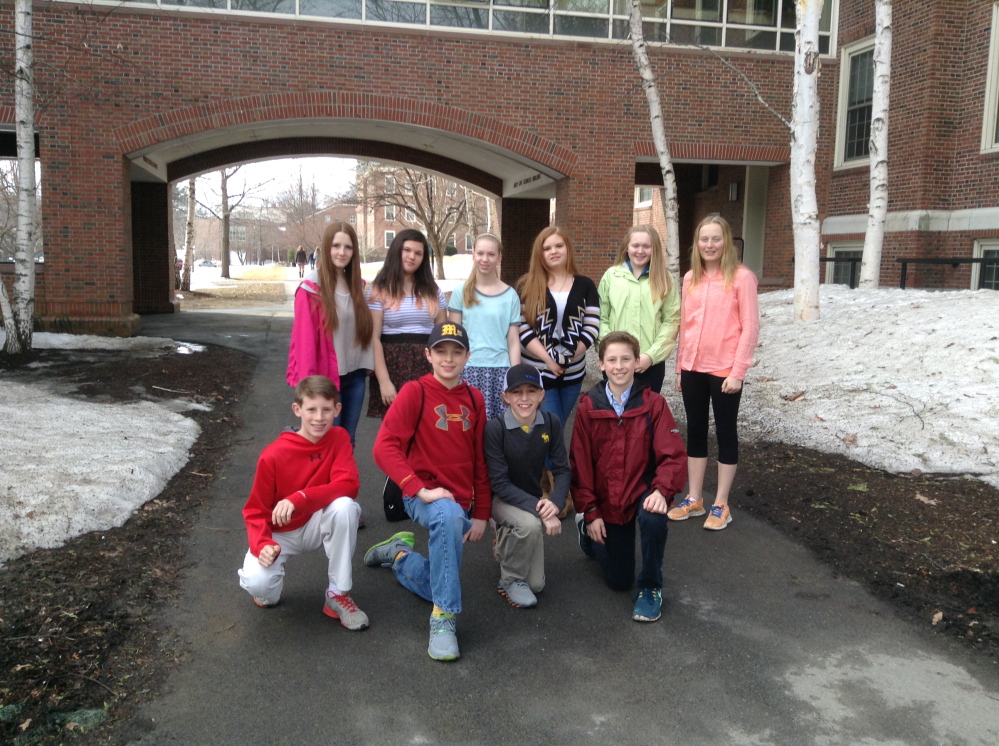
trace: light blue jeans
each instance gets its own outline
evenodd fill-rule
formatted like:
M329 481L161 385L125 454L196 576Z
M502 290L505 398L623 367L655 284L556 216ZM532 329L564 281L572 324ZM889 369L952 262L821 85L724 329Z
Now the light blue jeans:
M366 384L369 372L365 369L358 369L340 377L340 388L339 392L342 408L340 414L334 421L334 426L340 426L347 430L350 437L351 446L355 446L355 434L360 417L365 394Z
M563 434L567 433L566 423L580 395L582 384L582 379L579 382L558 388L546 389L544 398L539 409L556 415L560 420L563 426ZM551 471L552 465L550 459L546 459L546 468Z
M455 614L462 611L461 600L460 569L462 557L464 536L471 528L472 524L463 508L455 500L441 499L428 504L417 498L403 497L405 512L417 523L429 529L428 558L415 551L405 554L394 563L392 568L401 585L421 597L433 603L444 612Z

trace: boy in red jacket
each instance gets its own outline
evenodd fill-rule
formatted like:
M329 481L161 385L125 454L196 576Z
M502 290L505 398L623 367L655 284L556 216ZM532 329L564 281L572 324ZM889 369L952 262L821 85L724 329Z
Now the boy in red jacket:
M349 594L352 587L351 559L355 548L360 507L356 501L359 485L359 478L348 434L332 424L340 409L337 389L330 379L318 375L304 378L297 384L292 409L302 422L298 432L285 432L264 450L259 458L251 492L243 511L249 542L249 550L238 573L241 587L248 591L258 606L269 607L277 604L282 593L285 560L294 555L323 548L328 558L328 587L323 612L351 630L362 630L369 626L368 616L356 606Z
M467 332L459 323L447 322L436 325L429 337L425 353L434 373L405 384L387 412L372 450L376 465L401 488L406 514L429 531L428 558L414 551L415 539L413 532L401 532L370 548L364 558L365 565L391 567L400 584L433 604L428 653L434 660L453 660L459 657L454 616L462 610L459 574L464 540L481 540L491 509L491 491L483 451L483 432L486 421L485 401L481 392L460 379L469 356Z
M661 615L662 565L668 529L667 510L685 485L687 456L677 428L665 399L634 379L640 355L639 340L626 332L607 333L599 345L600 366L608 381L595 385L580 401L573 430L570 451L572 490L582 550L599 562L607 584L614 590L629 590L635 583L635 528L637 523L640 535L642 562L632 616L635 621L655 622Z

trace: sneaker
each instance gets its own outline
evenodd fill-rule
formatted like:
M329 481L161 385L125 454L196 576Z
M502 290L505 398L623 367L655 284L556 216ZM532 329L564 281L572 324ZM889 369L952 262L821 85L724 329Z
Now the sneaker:
M391 567L399 552L411 552L415 546L415 536L413 532L403 531L395 534L388 539L375 545L368 549L364 556L364 564L370 567Z
M272 602L269 601L265 598L261 597L253 597L253 601L255 605L261 608L270 608L277 605L278 601Z
M710 514L706 520L703 527L709 530L723 530L732 520L731 514L727 505L722 505L714 504L710 510Z
M592 547L592 541L588 535L585 526L585 522L583 514L577 513L574 520L577 526L579 546L586 556L593 558L594 554Z
M501 579L498 588L498 593L506 598L511 605L517 608L529 608L537 605L537 598L523 579L503 580Z
M635 598L635 604L632 616L632 620L646 622L653 622L657 620L661 617L661 608L662 598L660 589L650 588L643 588L638 591Z
M456 635L456 621L454 615L440 616L432 616L430 620L430 631L428 653L433 660L448 661L457 659L460 655Z
M697 517L705 514L705 510L702 501L694 501L688 496L673 508L667 512L667 516L670 520L679 521L685 520L691 517Z
M331 591L327 591L323 612L328 616L340 620L341 625L351 630L362 630L368 628L369 620L366 614L358 608L348 593L335 594Z

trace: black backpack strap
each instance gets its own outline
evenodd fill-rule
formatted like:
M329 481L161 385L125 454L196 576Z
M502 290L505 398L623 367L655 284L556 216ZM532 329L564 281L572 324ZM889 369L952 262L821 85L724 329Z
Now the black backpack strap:
M406 453L407 457L412 449L422 416L425 403L425 390L421 382L417 378L417 383L421 390L421 404L415 428L407 447Z

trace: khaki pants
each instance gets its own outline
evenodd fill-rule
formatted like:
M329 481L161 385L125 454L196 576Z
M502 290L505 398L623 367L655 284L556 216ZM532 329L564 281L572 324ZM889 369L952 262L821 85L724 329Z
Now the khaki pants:
M538 593L545 587L544 556L544 529L541 520L536 514L512 506L494 497L492 505L492 517L497 526L496 551L500 561L501 579L507 580L524 579L532 592Z

